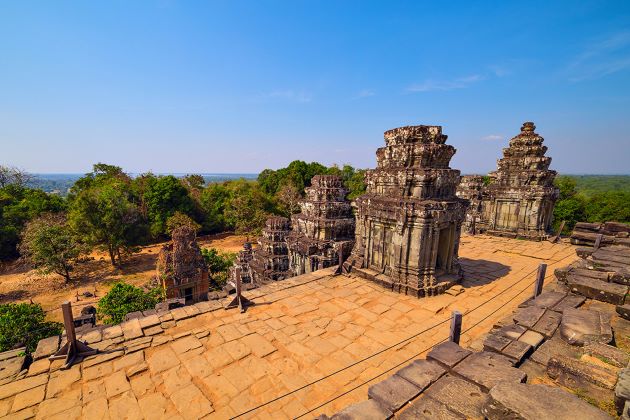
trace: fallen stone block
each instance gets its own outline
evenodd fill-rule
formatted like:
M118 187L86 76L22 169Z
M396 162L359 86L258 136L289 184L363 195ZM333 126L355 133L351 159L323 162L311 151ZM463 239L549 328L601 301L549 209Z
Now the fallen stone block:
M627 269L618 269L610 273L610 281L614 283L630 286L630 267Z
M533 306L523 308L519 308L513 316L514 322L526 328L530 328L534 326L543 315L546 309Z
M527 330L526 328L517 324L512 323L502 327L498 329L497 333L513 340L518 340Z
M571 389L582 389L586 388L591 384L610 390L614 389L617 379L617 375L602 366L586 363L580 360L571 359L563 356L554 356L549 361L547 365L547 375L557 382Z
M529 330L523 334L518 340L519 341L523 342L529 345L534 349L535 349L544 341L545 337L541 334L537 332Z
M544 291L543 293L528 302L530 306L534 306L542 308L551 308L559 303L566 295L566 293L554 291Z
M617 305L623 305L628 290L627 286L614 283L610 283L595 279L586 277L569 275L568 280L568 284L572 292L581 294L584 296L597 300Z
M369 399L369 400L360 402L349 406L340 412L332 416L331 419L336 420L382 420L392 418L392 412L383 407L375 400Z
M630 362L630 355L626 352L618 348L606 344L596 343L589 343L584 346L584 352L605 362L613 366L621 368L628 366Z
M611 343L613 336L610 315L593 310L575 309L568 309L564 311L560 326L560 335L564 340L573 345L582 346L587 343L595 342L605 344Z
M37 347L33 356L33 360L38 360L53 355L58 350L60 341L60 336L52 336L39 341Z
M519 365L523 360L527 356L532 352L532 346L522 341L512 341L507 347L503 349L500 353L513 361L515 365Z
M557 388L543 385L501 383L490 389L488 401L481 410L488 420L519 419L588 420L599 420L609 419L608 415L572 394Z
M582 354L582 347L573 346L568 344L563 340L557 337L553 337L553 338L544 342L532 355L530 359L539 364L546 366L550 358L556 355L566 356L572 358L579 358Z
M559 313L549 310L547 310L534 326L531 327L531 330L535 331L541 334L547 338L551 338L557 329L561 321L562 315Z
M486 401L487 395L481 388L465 380L447 375L440 379L425 391L422 398L430 398L439 402L448 407L448 409L467 418L476 419L483 418L481 408Z
M512 340L502 335L495 334L493 333L488 334L483 343L483 351L493 351L499 353L510 344Z
M615 391L614 398L616 407L618 412L622 411L627 401L630 401L630 368L625 368L627 369L622 369L619 373L617 383L615 387Z
M580 306L585 302L586 298L583 296L573 294L569 294L562 300L556 305L552 309L553 311L563 313L567 309L576 308Z
M432 420L436 419L441 420L464 420L466 417L449 409L445 404L428 397L421 397L410 404L408 408L398 414L397 419L402 420L408 420L421 419Z
M504 381L516 383L524 382L526 379L526 374L518 369L512 367L513 362L506 357L493 353L485 352L475 353L467 358L453 369L454 373L480 386L486 392L499 382Z
M377 402L389 411L394 412L398 410L414 398L420 394L421 390L417 386L397 375L394 375L376 384L369 387L368 392L369 397Z
M448 370L455 366L472 353L471 351L465 349L450 341L448 341L433 347L431 351L427 355L427 360L433 360Z
M626 304L622 305L618 305L616 308L616 312L623 318L627 320L630 320L630 304Z
M396 372L397 375L410 382L420 389L421 392L447 372L439 365L437 363L425 360L417 360Z

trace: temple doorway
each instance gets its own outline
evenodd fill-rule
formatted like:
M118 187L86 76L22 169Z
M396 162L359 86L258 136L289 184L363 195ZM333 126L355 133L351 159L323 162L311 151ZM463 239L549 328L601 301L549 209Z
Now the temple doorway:
M442 274L448 272L449 267L450 255L451 241L455 238L452 238L452 230L450 226L449 227L443 228L439 230L438 243L437 255L436 264L436 274Z

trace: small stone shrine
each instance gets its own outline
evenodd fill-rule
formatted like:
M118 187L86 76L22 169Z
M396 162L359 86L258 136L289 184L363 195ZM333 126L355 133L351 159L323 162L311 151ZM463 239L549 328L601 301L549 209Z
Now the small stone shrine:
M481 221L481 216L484 181L484 177L479 175L467 175L462 177L456 191L456 195L461 198L468 200L470 202L464 223L462 227L464 231L475 234Z
M172 243L164 246L159 253L157 265L157 278L165 289L167 299L176 298L184 298L187 304L207 300L209 285L208 269L199 246L196 241L196 234L193 228L183 226L172 230Z
M274 216L267 219L262 235L258 240L258 248L253 251L253 258L250 263L254 284L264 284L273 281L283 280L292 276L289 265L288 249L286 241L286 238L290 231L290 226L289 219L278 216Z
M467 201L456 196L455 191L460 179L460 172L449 167L450 160L456 151L453 146L445 144L447 137L440 126L425 126L421 125L397 128L384 133L386 146L377 150L377 168L366 173L367 192L356 200L357 210L356 243L351 256L345 264L346 269L398 292L421 297L435 295L443 292L461 279L461 270L458 260L458 251L461 227L465 217Z
M347 193L340 177L331 175L315 175L311 182L311 186L305 189L306 199L300 202L301 213L291 216L293 229L286 239L288 245L290 265L293 275L300 275L339 264L339 251L343 261L348 257L354 243L354 234L355 222L350 203L345 197Z
M498 169L490 174L491 182L484 188L480 231L499 236L520 237L538 240L546 239L551 225L554 206L560 191L552 184L557 173L549 168L552 158L545 156L547 149L543 144L544 139L534 131L536 127L533 122L524 122L520 133L509 141L509 147L503 150L503 158L498 161Z
M235 277L240 276L242 284L252 284L252 275L250 266L253 256L252 246L250 242L245 242L242 250L238 253L233 265L229 268L229 278L232 284L236 284L237 278Z

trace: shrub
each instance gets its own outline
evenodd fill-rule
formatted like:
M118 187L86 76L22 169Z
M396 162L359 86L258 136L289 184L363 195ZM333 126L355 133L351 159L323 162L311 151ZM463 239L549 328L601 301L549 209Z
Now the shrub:
M98 303L97 313L104 323L113 324L119 323L123 321L126 314L137 311L142 311L153 308L157 304L162 293L161 288L156 288L146 292L139 288L124 282L118 282L112 288Z
M45 321L45 313L40 304L19 303L17 304L11 303L6 304L0 304L0 351L4 351L9 350L15 347L26 346L28 352L34 351L39 340L52 336L60 334L62 330L62 324L55 322Z

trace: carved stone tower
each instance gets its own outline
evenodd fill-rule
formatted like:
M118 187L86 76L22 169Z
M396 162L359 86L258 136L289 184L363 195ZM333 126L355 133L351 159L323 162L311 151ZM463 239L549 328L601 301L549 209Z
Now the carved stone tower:
M469 201L469 206L466 214L466 218L462 227L464 231L469 233L474 234L478 231L481 223L481 218L482 204L484 185L484 177L479 175L467 175L462 177L456 191L456 195L461 198L465 199Z
M306 199L300 202L301 212L292 216L292 224L293 230L287 237L291 270L295 276L339 264L339 251L341 251L343 260L348 257L354 243L354 232L355 222L350 203L345 197L347 191L343 186L341 178L333 175L317 175L312 178L311 186L305 189Z
M258 241L258 248L253 251L253 258L250 264L254 284L264 284L272 281L283 280L292 276L289 266L288 248L286 241L286 237L289 233L290 227L289 221L286 217L274 216L267 219L266 223L261 236Z
M456 197L455 192L461 173L449 167L449 163L456 150L453 146L444 144L448 136L442 134L441 126L420 126L398 127L384 133L386 146L377 150L377 168L366 173L367 193L356 200L357 210L356 243L351 256L344 266L360 275L401 293L422 297L441 293L461 279L461 270L458 260L459 239L468 201Z
M549 169L551 157L544 156L548 148L542 144L544 139L535 132L535 125L531 122L524 122L520 133L509 141L509 147L503 150L503 158L498 161L498 169L490 174L491 183L485 188L482 209L482 229L490 234L541 240L546 238L552 221L553 210L560 191L552 185L557 172Z
M230 281L234 284L236 284L236 276L240 276L242 284L252 284L252 273L250 267L250 263L253 258L252 246L250 242L245 242L242 250L238 254L234 263L229 270L229 275Z

